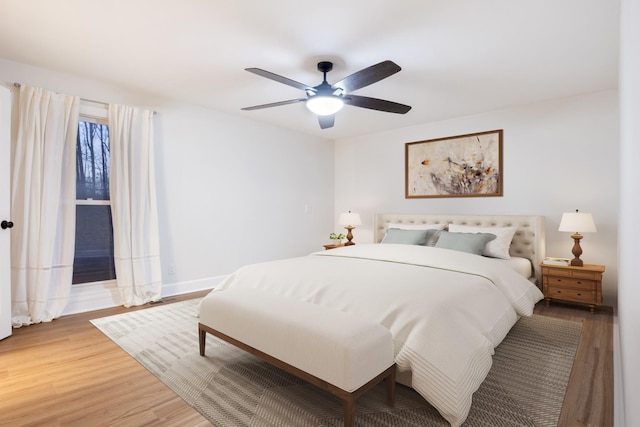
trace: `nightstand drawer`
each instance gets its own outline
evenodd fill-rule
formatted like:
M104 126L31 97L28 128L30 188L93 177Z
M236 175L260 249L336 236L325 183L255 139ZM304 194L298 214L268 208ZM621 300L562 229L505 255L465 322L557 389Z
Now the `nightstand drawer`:
M548 291L548 297L558 299L570 301L580 302L587 303L595 303L594 299L593 291L589 289L585 290L576 289L560 287L549 286Z
M590 290L595 289L596 283L592 280L587 280L567 277L549 276L544 277L548 280L548 286L565 287L575 288L582 289L586 289Z
M593 271L572 269L553 267L543 266L543 274L547 275L560 276L566 277L587 279L594 280L600 280L602 277L602 273L598 271Z

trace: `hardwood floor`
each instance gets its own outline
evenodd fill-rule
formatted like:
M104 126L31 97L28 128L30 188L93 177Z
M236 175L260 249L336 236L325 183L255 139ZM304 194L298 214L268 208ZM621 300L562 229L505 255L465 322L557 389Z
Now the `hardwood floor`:
M141 426L145 425L162 426L210 426L209 422L92 325L88 320L147 307L127 309L120 307L63 317L52 322L33 325L14 330L12 336L0 342L0 426ZM164 304L205 295L207 291L183 296L165 299Z
M594 314L589 313L589 309L555 303L546 308L543 301L536 306L535 313L579 322L583 323L582 335L575 359L562 410L558 425L569 427L610 427L614 426L613 389L613 315L611 309L606 307Z
M139 308L127 309L120 307L63 317L52 322L35 325L14 330L12 336L0 342L0 426L144 426L209 426L208 421L88 322L92 319L148 307ZM548 308L542 303L535 308L538 314L583 322L583 332L558 426L613 426L613 317L611 312L599 312L591 315L588 310L554 304ZM164 304L205 295L207 291L165 299Z

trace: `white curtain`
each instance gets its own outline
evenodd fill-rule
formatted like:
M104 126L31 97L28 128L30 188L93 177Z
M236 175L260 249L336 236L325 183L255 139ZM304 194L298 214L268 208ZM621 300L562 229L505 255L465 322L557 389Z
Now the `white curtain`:
M20 88L17 107L19 122L16 139L13 143L13 153L11 191L11 217L15 225L11 232L12 298L12 322L15 327L51 320L61 315L67 303L71 289L75 240L75 152L80 98L54 93L43 89L24 86Z
M153 112L128 106L110 105L109 110L111 171L110 176L111 205L114 233L114 255L117 282L122 304L126 307L159 300L161 296L161 273L153 148Z

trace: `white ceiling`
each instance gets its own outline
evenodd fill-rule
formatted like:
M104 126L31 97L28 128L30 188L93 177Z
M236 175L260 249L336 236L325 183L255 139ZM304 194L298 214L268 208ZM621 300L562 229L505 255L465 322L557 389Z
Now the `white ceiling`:
M0 0L0 58L114 83L134 91L193 103L331 139L380 131L560 97L617 88L619 1L615 0L329 0L312 2L300 0L95 0ZM336 115L335 127L321 131L315 118L302 103L254 111L239 111L243 107L302 97L304 92L244 71L248 67L258 67L309 85L318 85L323 77L316 69L316 62L327 59L336 63L328 78L330 84L367 66L388 59L403 67L401 72L354 93L408 104L414 108L405 116L347 106Z

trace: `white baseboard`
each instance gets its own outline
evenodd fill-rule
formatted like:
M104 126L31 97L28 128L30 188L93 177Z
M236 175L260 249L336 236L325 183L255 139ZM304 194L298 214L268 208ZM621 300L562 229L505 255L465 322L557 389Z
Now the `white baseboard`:
M218 276L209 278L177 283L167 284L163 285L162 290L162 297L165 297L200 291L214 288L218 284L228 276Z
M121 305L119 302L115 281L106 281L86 284L72 285L69 301L62 315L67 315L103 309ZM219 276L178 283L164 284L162 288L162 297L177 295L204 290L211 289L227 277L225 276Z

